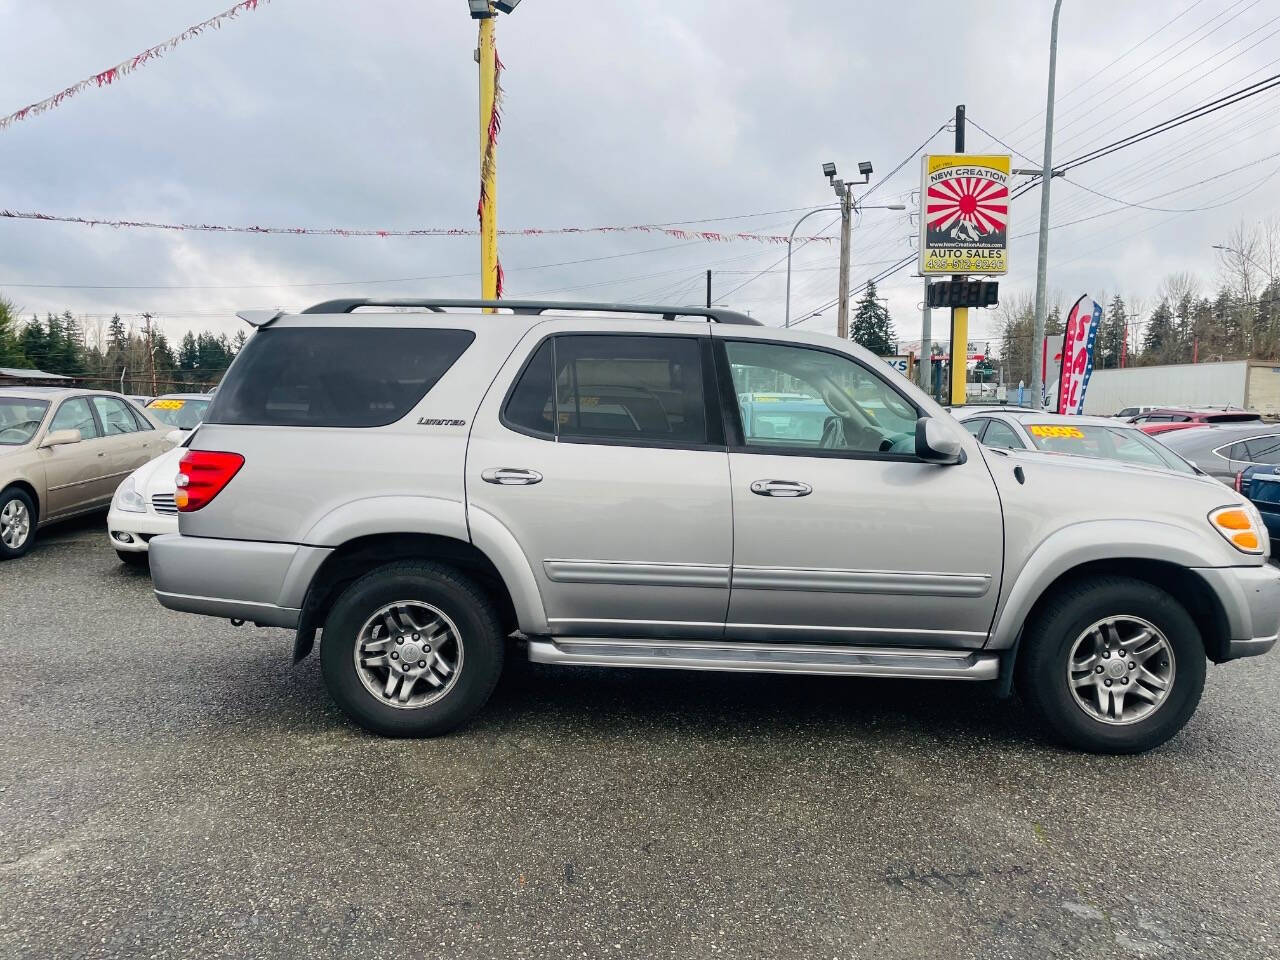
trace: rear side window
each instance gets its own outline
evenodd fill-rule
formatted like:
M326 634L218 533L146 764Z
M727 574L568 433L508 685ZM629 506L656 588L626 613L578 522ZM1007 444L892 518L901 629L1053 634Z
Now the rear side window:
M1252 463L1272 465L1280 464L1280 436L1267 436L1256 438L1246 441L1245 445L1248 455L1245 459Z
M503 412L504 423L516 429L563 440L604 440L643 443L702 444L707 442L706 410L699 342L696 338L630 335L561 335L544 342L530 360L509 397Z
M264 328L249 339L225 377L204 419L206 423L328 427L375 427L389 424L405 416L430 390L475 339L471 331L446 329L353 327Z

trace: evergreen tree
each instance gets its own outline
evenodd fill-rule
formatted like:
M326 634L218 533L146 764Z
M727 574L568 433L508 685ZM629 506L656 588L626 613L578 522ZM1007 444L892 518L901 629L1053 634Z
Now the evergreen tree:
M1147 364L1167 363L1169 351L1175 347L1176 339L1173 312L1167 299L1162 299L1152 314L1146 326L1143 342L1143 362Z
M238 329L232 341L232 346L233 352L237 355L243 347L247 340L247 337L243 329Z
M1119 367L1122 357L1126 354L1125 341L1129 319L1124 299L1117 293L1108 306L1100 323L1095 347L1096 365L1101 368L1114 368Z
M862 299L858 302L851 327L851 339L879 356L887 356L894 354L896 335L888 309L877 300L875 282L869 282Z
M16 310L13 304L0 296L0 366L26 368L31 364L21 347Z
M47 330L37 317L33 316L22 329L19 337L20 347L34 369L45 370L49 361L49 342Z

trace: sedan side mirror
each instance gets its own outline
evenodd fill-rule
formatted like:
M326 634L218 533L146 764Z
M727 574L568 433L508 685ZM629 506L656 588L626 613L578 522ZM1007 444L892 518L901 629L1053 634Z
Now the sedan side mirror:
M181 445L187 436L187 432L179 429L174 429L167 432L164 438L165 442L175 447Z
M82 438L80 430L76 429L65 429L61 430L52 431L46 435L39 445L42 449L56 446L79 443Z
M916 456L923 461L944 465L955 464L963 460L963 447L959 438L938 420L928 417L921 417L916 422L915 445Z

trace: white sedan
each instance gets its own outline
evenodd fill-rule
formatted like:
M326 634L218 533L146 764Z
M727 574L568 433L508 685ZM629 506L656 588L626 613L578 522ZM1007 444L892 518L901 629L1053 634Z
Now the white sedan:
M109 539L121 560L127 564L140 566L146 563L149 539L160 534L178 532L178 514L175 499L178 464L186 450L184 446L178 446L137 468L116 490L107 519Z

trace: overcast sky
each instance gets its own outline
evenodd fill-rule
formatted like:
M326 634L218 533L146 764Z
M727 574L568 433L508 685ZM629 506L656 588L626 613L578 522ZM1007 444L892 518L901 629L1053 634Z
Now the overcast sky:
M964 102L973 120L1033 158L1041 151L1051 1L1007 0L968 5L798 0L528 0L497 24L506 95L499 158L499 222L505 228L710 221L701 228L787 233L802 208L834 201L819 167L830 159L849 175L863 159L875 165L871 204L917 201L919 160L884 179ZM54 110L0 130L0 208L92 217L234 224L392 228L474 226L478 187L476 32L463 0L276 0L226 27L194 39L108 88L90 90ZM337 295L478 295L476 238L374 239L170 233L0 220L0 291L29 313L68 309L85 316L156 314L171 338L194 326L235 331L235 309L303 305ZM1053 223L1114 212L1051 232L1050 286L1068 301L1085 292L1149 295L1170 270L1193 270L1212 282L1217 267L1211 249L1237 223L1280 214L1280 88L1072 173L1071 179L1123 201L1164 208L1218 207L1189 213L1136 210L1055 181ZM1280 70L1280 11L1273 0L1064 0L1060 41L1056 159L1066 159ZM717 299L773 325L783 322L783 248L743 242L711 244L640 234L503 239L508 296L700 303L708 267ZM230 6L232 0L0 0L0 115L45 97ZM917 227L910 215L868 208L854 231L855 282L909 253ZM795 256L792 314L803 316L836 296L836 244L813 244ZM920 282L909 268L882 284L901 337L919 336ZM1035 238L1014 241L1002 298L1034 288ZM1039 201L1035 192L1013 206L1011 234L1035 231ZM835 231L834 214L818 214L800 232ZM836 311L827 308L805 327L833 332ZM976 317L976 338L995 329L993 312ZM933 152L949 152L952 134L945 130L930 142ZM970 126L969 153L992 145Z

